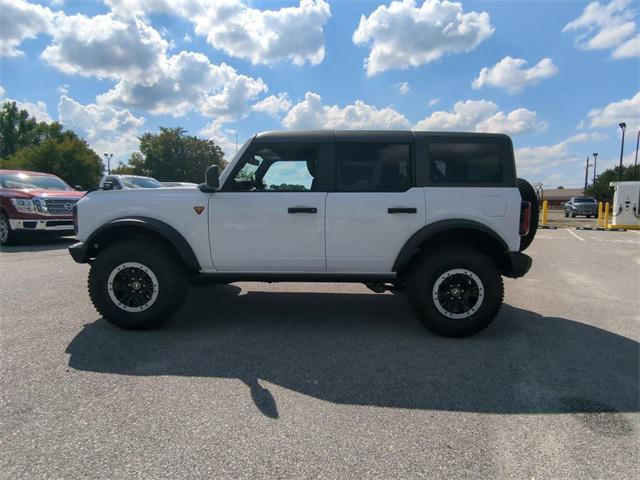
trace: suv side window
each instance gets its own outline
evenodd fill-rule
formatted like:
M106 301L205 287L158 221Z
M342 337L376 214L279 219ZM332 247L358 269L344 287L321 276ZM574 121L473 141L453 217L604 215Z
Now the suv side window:
M410 144L377 142L338 142L335 146L335 190L341 192L404 192L412 187L411 148Z
M319 191L319 146L314 144L290 143L279 143L254 145L246 152L236 168L230 180L225 183L225 190L236 191L257 191L262 192L269 191L292 192Z
M512 162L506 145L499 141L480 141L472 139L459 138L450 140L444 139L429 142L428 150L429 178L430 184L436 185L463 186L504 186L509 180L512 175L510 166Z

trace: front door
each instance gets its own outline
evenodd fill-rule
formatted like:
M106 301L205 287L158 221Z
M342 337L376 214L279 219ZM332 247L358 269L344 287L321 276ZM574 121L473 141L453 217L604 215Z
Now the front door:
M209 222L212 258L216 270L224 272L324 272L326 268L325 261L325 202L327 193L320 179L320 166L324 145L255 142L247 151L231 173L220 191L211 195L209 202Z

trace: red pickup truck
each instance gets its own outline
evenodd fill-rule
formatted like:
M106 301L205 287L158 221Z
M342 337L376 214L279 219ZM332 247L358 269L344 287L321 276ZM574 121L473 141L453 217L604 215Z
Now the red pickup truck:
M73 234L73 206L86 192L75 190L55 175L44 173L14 170L0 170L0 245L8 245L15 241L16 237L22 233L48 233L60 235L66 235Z

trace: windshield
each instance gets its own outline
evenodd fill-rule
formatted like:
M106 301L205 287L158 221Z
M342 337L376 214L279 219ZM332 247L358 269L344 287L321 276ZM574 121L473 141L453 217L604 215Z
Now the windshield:
M59 178L54 176L38 175L31 175L24 173L16 173L14 174L4 174L0 175L0 184L3 188L20 189L32 189L55 190L72 190L72 188Z
M121 176L122 180L124 184L127 188L158 188L164 186L159 182L153 178L145 177Z
M574 199L574 203L596 203L596 201L594 198L590 197L578 197Z

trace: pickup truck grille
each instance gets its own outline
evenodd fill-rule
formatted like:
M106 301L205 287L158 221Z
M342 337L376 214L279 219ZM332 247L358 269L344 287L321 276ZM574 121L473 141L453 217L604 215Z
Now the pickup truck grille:
M39 214L51 216L71 216L73 206L79 199L35 199L34 203Z

